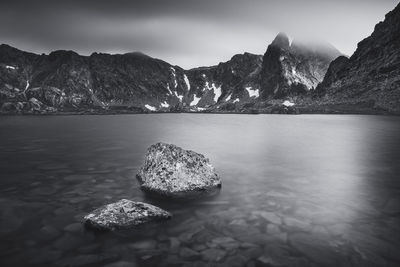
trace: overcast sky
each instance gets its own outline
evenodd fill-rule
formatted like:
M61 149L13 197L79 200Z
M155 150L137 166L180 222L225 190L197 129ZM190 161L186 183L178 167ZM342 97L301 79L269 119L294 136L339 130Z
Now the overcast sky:
M375 24L384 19L384 15L398 4L399 0L229 0L63 0L0 0L0 43L6 43L23 50L39 53L48 53L54 50L62 49L73 50L81 54L89 55L93 52L122 53L140 51L149 55L186 68L211 65L230 59L234 54L246 52L262 54L278 32L283 31L295 38L297 36L323 40L329 42L345 54L352 55L359 41L372 33Z

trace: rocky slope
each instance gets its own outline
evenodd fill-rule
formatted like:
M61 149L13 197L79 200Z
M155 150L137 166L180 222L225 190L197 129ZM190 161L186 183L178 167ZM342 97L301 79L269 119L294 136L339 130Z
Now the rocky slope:
M322 105L349 105L353 106L362 105L377 111L381 110L390 113L400 114L400 3L395 9L387 14L384 21L377 24L371 36L363 40L359 43L356 51L348 60L341 57L332 62L325 78L316 91L317 95L317 99L321 97L320 101Z
M213 66L186 70L140 53L133 53L114 55L95 53L89 56L81 56L72 51L56 51L46 55L38 55L21 51L7 45L0 45L0 106L2 112L26 113L77 112L198 112L203 111L220 112L225 111L246 112L266 106L266 102L288 97L306 93L314 88L323 78L330 62L340 54L337 50L327 45L320 46L306 45L296 42L290 44L287 35L279 34L263 56L246 53L233 56L229 61Z
M324 77L330 62L342 54L337 50L328 44L306 44L294 41L290 44L288 37L284 34L280 33L268 48L263 58L263 63L260 78L260 85L263 89L263 98L269 97L280 98L295 94L307 93L309 90L313 90Z

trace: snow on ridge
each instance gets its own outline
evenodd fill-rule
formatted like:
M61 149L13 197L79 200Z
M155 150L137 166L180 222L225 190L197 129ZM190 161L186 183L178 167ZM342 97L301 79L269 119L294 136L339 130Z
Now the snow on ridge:
M239 98L237 98L232 102L235 103L240 101Z
M229 101L231 99L232 95L231 93L229 96L228 94L228 96L225 100L225 101Z
M211 90L211 86L210 88L209 83L210 82L206 81L205 86L204 86L202 91L209 90Z
M184 74L184 80L186 84L187 89L190 90L191 86L190 88L190 83L188 78L186 74Z
M26 83L25 91L29 88L30 84L28 79L26 82Z
M172 67L170 67L170 68L172 72L172 74L174 78L174 88L177 88L178 83L177 85L177 83L176 72L174 68Z
M251 88L253 87L249 86L244 88L248 91L249 97L254 97L258 98L259 96L259 89L255 89L255 90Z
M292 66L285 66L285 76L287 77L288 83L289 85L294 84L302 84L306 86L308 90L312 90L311 89L316 87L318 83L318 81L316 80L314 81L307 77L302 73L297 71L295 66L291 67Z
M176 91L174 92L176 97L180 100L181 103L183 99L183 95L179 95Z
M214 102L217 102L219 98L222 94L221 86L217 87L216 87L214 83L212 85L213 87L213 91L215 96L214 97Z
M170 107L169 106L169 105L165 100L162 104L161 102L161 107L166 108Z
M190 104L190 106L194 106L197 105L201 98L202 97L197 97L196 95L192 96L194 97L194 99Z
M170 88L169 84L167 84L167 90L168 90L170 95L174 95L173 94Z
M17 67L8 65L6 65L5 68L8 69L13 69L13 70L17 69Z
M148 110L152 111L156 111L156 108L150 105L146 104L145 106Z
M288 100L285 100L283 103L284 106L289 107L296 105L292 102Z
M198 112L199 111L203 111L207 109L205 108L197 107Z
M212 83L210 87L210 85L208 81L206 81L204 88L203 86L203 91L208 90L212 90L214 93L214 102L217 102L219 98L222 94L221 86L216 87L215 83Z

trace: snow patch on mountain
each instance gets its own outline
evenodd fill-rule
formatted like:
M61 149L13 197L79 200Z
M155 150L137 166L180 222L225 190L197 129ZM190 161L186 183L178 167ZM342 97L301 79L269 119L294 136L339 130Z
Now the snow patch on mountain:
M209 83L207 80L204 87L203 86L203 91L207 90L211 90L211 86L210 88Z
M12 70L18 69L16 67L8 65L4 66L7 68L5 69L14 69Z
M190 104L190 106L194 106L197 105L201 98L202 97L197 97L196 95L192 96L194 97L194 99Z
M170 95L174 95L173 94L170 88L169 84L167 84L167 90L168 90Z
M288 83L288 85L297 84L301 84L305 85L308 90L309 90L316 87L318 84L318 80L313 80L308 77L307 77L302 73L298 71L297 71L295 66L291 67L292 66L284 66L285 71L285 75L287 79Z
M156 111L156 108L150 105L146 104L145 106L148 110L152 111Z
M29 80L26 81L26 86L24 91L26 91L29 87L30 85Z
M231 93L229 96L228 94L228 96L225 100L225 101L229 101L231 99L232 95Z
M288 100L285 100L283 103L284 106L289 107L296 105L292 102Z
M166 108L170 107L169 106L169 105L165 100L162 104L161 102L161 107Z
M183 95L179 95L176 91L174 92L176 97L180 100L181 103L183 99Z
M254 89L250 86L244 88L247 90L247 91L249 95L249 97L253 97L258 98L259 96L259 89Z
M184 80L186 84L187 89L190 90L191 86L190 88L190 82L186 74L184 74Z
M212 91L213 91L214 95L214 102L217 102L219 98L222 94L222 91L221 86L216 86L215 83L211 83L211 87L208 81L206 81L205 84L204 88L203 86L203 91L207 90Z
M240 101L239 98L237 98L232 102L235 103L236 103Z
M214 102L217 102L219 98L222 94L221 86L217 87L216 87L214 83L212 84L214 95Z
M174 77L174 88L177 88L178 83L177 85L177 83L176 72L174 68L173 67L169 68L171 69L173 77Z

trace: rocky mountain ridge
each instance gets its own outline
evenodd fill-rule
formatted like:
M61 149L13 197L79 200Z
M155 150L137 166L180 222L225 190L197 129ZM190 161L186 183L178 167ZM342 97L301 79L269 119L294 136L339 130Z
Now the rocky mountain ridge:
M133 53L112 55L94 52L91 56L82 56L72 51L55 51L47 55L38 55L21 51L7 45L0 45L0 103L2 112L42 113L83 111L88 112L111 112L115 111L128 112L211 112L230 111L245 112L254 105L268 100L285 96L303 94L312 89L321 81L333 57L324 52L308 50L295 45L278 48L278 59L269 56L279 39L289 40L287 36L281 33L268 48L264 56L246 53L233 56L230 60L211 67L204 67L186 70L140 53ZM264 86L266 74L277 81L271 86L278 86L286 89L273 92L269 86ZM278 72L271 67L279 64L284 72ZM336 55L341 54L336 50L332 49Z
M363 105L373 110L383 110L389 113L396 114L400 114L400 3L397 7L385 16L385 20L377 24L372 34L359 43L355 52L349 59L341 57L332 62L323 81L318 87L316 91L317 97L323 105Z

